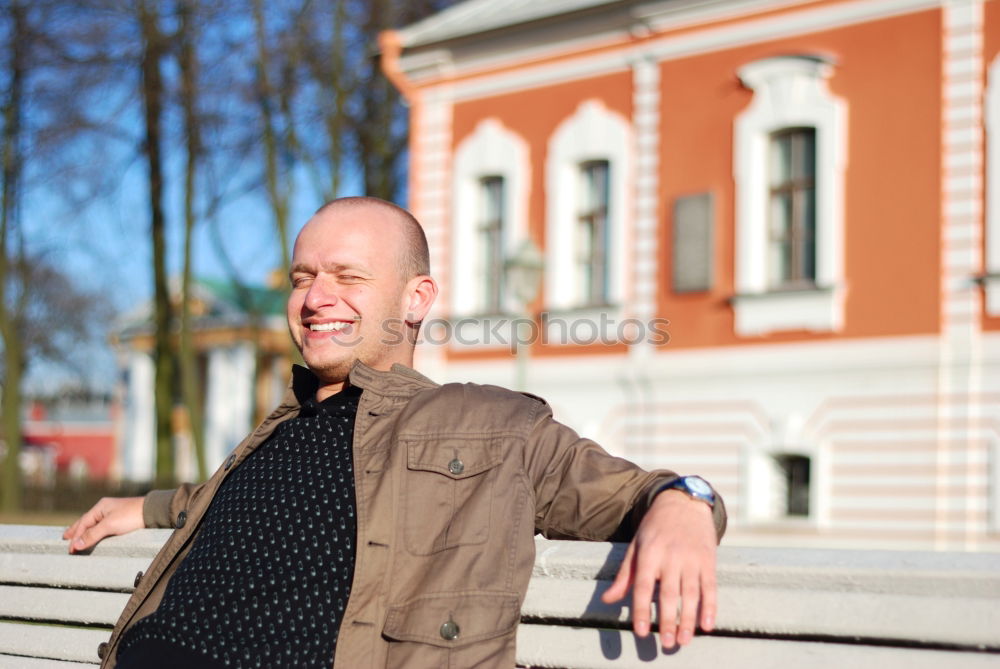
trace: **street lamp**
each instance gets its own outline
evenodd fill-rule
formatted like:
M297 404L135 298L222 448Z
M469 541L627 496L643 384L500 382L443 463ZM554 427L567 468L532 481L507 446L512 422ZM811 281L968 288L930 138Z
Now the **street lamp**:
M528 341L531 334L531 316L529 308L538 295L544 267L544 260L541 252L530 236L520 244L514 254L505 261L506 283L517 303L517 311L519 315L514 333L516 346L515 389L525 391L528 359L530 353Z

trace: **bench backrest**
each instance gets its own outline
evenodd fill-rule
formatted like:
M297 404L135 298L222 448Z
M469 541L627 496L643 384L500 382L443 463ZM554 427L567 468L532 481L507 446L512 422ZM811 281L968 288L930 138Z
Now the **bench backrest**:
M518 663L527 666L592 667L662 666L667 667L848 667L1000 667L1000 554L864 551L722 547L719 553L719 613L716 633L700 637L674 656L660 652L653 637L638 640L628 631L629 607L604 605L599 598L619 567L626 546L619 544L537 540L535 566L518 633ZM96 647L107 638L134 585L136 574L145 569L169 534L169 530L146 530L105 540L89 555L69 556L59 528L0 525L0 668L69 667L97 663Z

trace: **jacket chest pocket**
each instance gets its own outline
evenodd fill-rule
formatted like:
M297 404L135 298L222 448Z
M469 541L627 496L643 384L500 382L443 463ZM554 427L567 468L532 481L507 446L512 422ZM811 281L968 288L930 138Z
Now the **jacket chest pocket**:
M406 548L413 554L426 555L457 546L484 543L489 536L495 485L501 459L501 441L496 438L438 438L401 441L406 451L406 470L404 474L403 516Z

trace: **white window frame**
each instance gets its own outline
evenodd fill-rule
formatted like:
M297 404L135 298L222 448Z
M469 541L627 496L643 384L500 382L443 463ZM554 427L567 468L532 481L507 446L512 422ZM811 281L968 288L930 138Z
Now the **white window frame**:
M826 82L834 70L830 61L813 56L784 56L755 61L740 68L738 75L743 84L755 93L750 106L737 117L734 124L734 175L736 186L736 294L733 299L736 334L750 336L785 330L838 331L844 327L844 176L847 164L847 103L832 94ZM811 127L816 129L816 288L804 290L771 290L768 284L767 260L769 187L767 166L771 137L774 132L792 127Z
M623 116L610 110L598 100L590 99L581 103L573 114L561 123L550 138L546 166L546 195L545 296L546 308L551 311L592 310L593 305L586 305L583 286L566 278L575 275L575 251L582 183L579 170L584 163L601 160L608 161L610 175L608 224L610 249L607 254L607 294L610 309L617 310L625 302L627 281L626 269L629 232L631 228L629 188L632 177L633 136L630 124Z
M987 85L984 102L984 125L986 136L986 263L984 283L986 312L994 316L1000 315L1000 56L997 56L990 65L987 76Z
M473 132L460 143L455 150L453 168L452 268L450 316L455 318L488 316L484 312L480 261L481 257L479 226L481 218L481 182L484 177L501 177L504 181L504 226L501 237L505 257L511 257L520 241L528 237L528 211L531 173L530 154L527 142L520 135L505 127L497 118L488 118L479 122ZM503 297L504 313L514 313L519 307L506 291Z
M829 480L829 460L826 449L814 446L773 445L769 447L763 446L751 447L745 466L746 491L744 517L748 524L759 527L795 526L806 528L816 528L829 526L830 497L826 487ZM776 459L789 455L799 455L808 457L810 461L809 515L787 515L777 512L785 500L776 501L775 492L782 486L777 480L785 475Z

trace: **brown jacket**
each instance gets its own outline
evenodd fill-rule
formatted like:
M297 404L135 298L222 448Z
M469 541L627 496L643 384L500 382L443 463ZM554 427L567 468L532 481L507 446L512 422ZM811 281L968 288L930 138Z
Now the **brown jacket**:
M356 362L349 382L363 389L355 423L353 448L357 514L357 550L352 588L332 663L337 667L504 667L514 666L515 633L534 560L534 535L595 540L626 539L650 503L656 488L676 475L668 471L645 472L553 420L549 407L538 398L492 386L450 383L441 387L401 364L384 373ZM298 366L282 404L236 448L232 455L205 484L149 493L143 506L146 526L177 528L140 580L103 651L103 667L113 667L123 630L158 608L168 580L192 546L205 512L223 480L285 420L297 415L301 401L314 394L318 383L309 371ZM713 517L719 538L725 530L725 512L720 499Z

